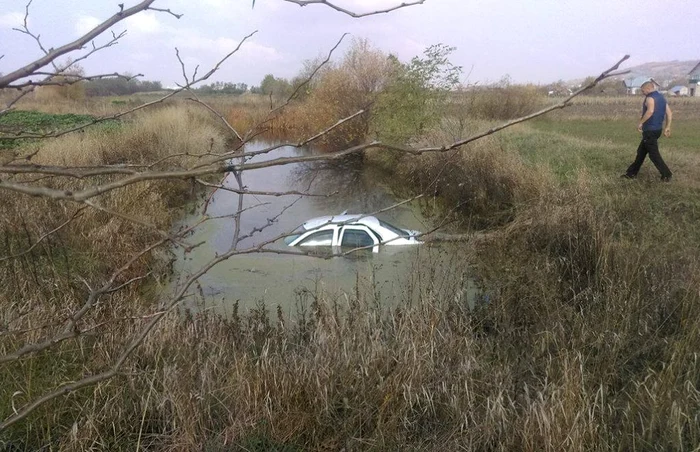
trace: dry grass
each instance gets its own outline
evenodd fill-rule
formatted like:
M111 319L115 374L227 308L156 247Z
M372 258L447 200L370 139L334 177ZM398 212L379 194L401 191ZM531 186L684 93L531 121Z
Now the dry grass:
M29 252L25 253L44 233L59 226L75 214L79 206L4 193L0 199L1 257L19 255L0 262L0 301L1 309L0 354L10 353L24 344L44 341L61 330L63 323L84 304L91 288L99 288L114 271L160 237L157 228L168 231L181 206L191 198L190 185L180 180L163 183L146 183L135 185L95 198L94 202L108 210L114 210L154 226L147 226L117 218L97 209L84 210L66 227L49 237ZM99 372L110 364L127 339L140 325L139 317L153 311L157 291L168 271L166 256L149 252L116 279L117 284L125 283L136 277L148 276L143 282L102 297L99 302L77 326L85 331L82 336L25 359L4 365L0 369L2 383L0 411L3 419L11 413L11 400L20 405L66 381L76 380L87 374ZM133 123L116 127L98 128L45 143L34 157L36 163L80 166L119 162L142 164L173 156L168 162L170 167L191 164L197 158L181 155L223 150L223 140L220 134L201 113L184 109L165 108L133 119ZM34 419L45 419L35 426L32 421L20 428L23 438L32 437L30 449L39 448L41 441L57 441L37 433L45 428L45 432L62 423L62 410L49 403ZM46 182L55 188L76 189L87 183L106 183L110 178L103 177L88 181L55 178Z
M204 315L184 319L174 316L163 322L131 362L126 375L113 384L102 386L73 401L82 407L71 432L60 436L57 445L74 450L96 445L108 449L127 448L139 442L143 447L171 450L272 450L408 449L419 450L453 449L530 450L684 449L698 443L700 430L692 418L700 402L696 389L698 332L696 322L683 322L698 314L697 294L676 294L673 285L656 287L639 274L622 287L615 269L616 250L606 245L607 236L589 203L578 201L588 193L583 175L579 186L534 208L539 223L516 224L489 246L481 273L489 278L489 301L473 310L455 295L454 274L423 280L421 302L389 311L378 309L374 299L348 297L341 304L320 292L306 301L307 313L292 320L261 310L224 319ZM552 276L583 274L588 283L581 291L574 279L557 282ZM507 274L495 268L512 257L514 249L523 251L521 264L512 260ZM627 272L663 271L662 267L637 266ZM562 238L558 245L539 241L551 234ZM544 214L557 217L551 225ZM66 415L72 410L53 408Z
M552 99L542 96L539 91L538 87L530 85L508 85L508 86L466 90L452 95L452 106L453 114L460 115L466 114L471 117L489 120L505 120L518 118L532 113L552 103Z
M552 187L553 179L547 170L526 164L519 155L503 150L499 138L491 136L446 153L429 153L418 157L402 156L379 149L368 153L368 161L384 165L387 170L395 173L409 192L417 191L431 196L430 205L438 198L440 209L451 211L462 219L466 218L472 228L481 229L503 225L513 220L519 206L524 205L540 198L542 192ZM435 128L427 133L417 145L446 145L488 128L492 123L479 120L447 117Z
M57 114L88 114L96 116L103 116L114 115L123 109L124 105L118 102L113 104L113 99L109 98L87 98L79 100L70 99L63 97L59 97L48 99L36 99L36 96L30 95L22 99L16 106L18 109L38 111L46 113ZM16 93L0 93L0 102L6 104L11 99L10 95Z
M136 352L119 378L57 400L0 436L7 448L201 450L694 450L700 442L699 318L700 254L692 228L697 210L693 185L651 186L651 181L620 185L595 171L593 166L572 168L573 177L557 179L557 161L547 142L565 155L580 151L581 139L554 141L551 135L521 128L504 137L493 137L447 155L402 160L394 175L401 184L434 193L445 208L457 207L473 224L491 231L472 255L451 265L454 272L435 272L424 277L406 276L405 293L421 293L420 301L383 309L365 290L341 298L321 292L299 294L304 310L291 320L262 308L226 318L170 314ZM0 263L1 353L48 335L87 295L83 279L93 286L153 237L150 231L92 211L28 256ZM122 347L124 338L140 328L162 288L159 276L168 274L162 259L150 258L139 262L129 277L151 271L153 278L104 298L85 324L107 324L50 352L0 367L0 415L5 419L12 409L49 388L105 367ZM151 160L208 146L212 135L218 148L223 142L197 113L165 108L120 129L67 138L37 155L44 163L83 163ZM0 200L1 256L26 249L30 239L72 213L75 206L4 196ZM99 201L168 227L185 189L143 185ZM432 143L448 142L489 124L453 116L425 138ZM461 280L466 272L480 282L482 296L473 308L461 296ZM596 152L594 144L582 150L591 159L616 152L611 142ZM517 138L525 132L538 135L534 141ZM544 153L534 166L527 155ZM610 170L617 160L598 160ZM684 161L695 161L688 150Z
M223 149L224 140L219 129L210 124L200 112L172 106L161 108L156 112L140 113L122 125L91 129L85 133L68 134L40 149L34 160L39 164L55 165L84 166L121 163L140 164L154 162L169 156L178 156L174 163L182 165L195 162L195 157L185 158L184 153L200 154L211 149Z

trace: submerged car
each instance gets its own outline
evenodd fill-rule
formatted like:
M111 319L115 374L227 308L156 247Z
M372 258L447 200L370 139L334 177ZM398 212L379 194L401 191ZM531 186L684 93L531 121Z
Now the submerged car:
M291 235L285 238L285 243L290 246L296 246L358 248L370 249L374 252L379 252L379 245L414 245L423 243L415 237L421 235L419 231L399 228L379 219L375 216L356 214L342 214L335 216L326 216L314 218L307 221Z

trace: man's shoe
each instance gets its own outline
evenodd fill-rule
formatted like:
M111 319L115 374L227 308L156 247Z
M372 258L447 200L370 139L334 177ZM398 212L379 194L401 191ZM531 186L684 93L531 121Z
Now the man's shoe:
M620 176L621 178L630 179L635 179L636 177L636 175L632 175L625 173Z
M671 182L672 176L662 176L661 179L662 182Z

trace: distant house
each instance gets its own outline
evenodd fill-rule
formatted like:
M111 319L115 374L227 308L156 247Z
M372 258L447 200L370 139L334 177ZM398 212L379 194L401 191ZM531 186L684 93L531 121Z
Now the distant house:
M678 85L669 89L668 92L669 94L677 96L687 96L689 93L689 88L686 86L682 85Z
M691 96L700 97L700 62L688 73L689 80L688 85L688 94Z
M625 79L623 83L627 90L627 94L634 95L639 93L642 85L645 83L650 81L654 83L655 87L658 89L660 86L652 77L643 75L637 75Z

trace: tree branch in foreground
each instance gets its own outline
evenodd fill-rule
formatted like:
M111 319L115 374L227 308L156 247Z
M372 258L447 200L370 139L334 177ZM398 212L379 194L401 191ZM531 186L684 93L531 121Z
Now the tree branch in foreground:
M377 10L364 13L356 13L347 9L345 9L327 0L284 0L284 1L296 4L303 7L308 5L315 4L324 5L354 18L359 18L374 15L386 13L407 7L416 5L423 4L425 0L420 0L407 3L402 3L396 6L381 10Z
M145 0L140 3L126 10L122 10L97 26L89 32L75 40L56 49L49 50L44 56L6 75L0 77L0 88L4 88L13 82L22 78L30 76L36 71L47 65L52 63L58 58L73 51L81 48L116 24L138 13L147 9L156 0Z

